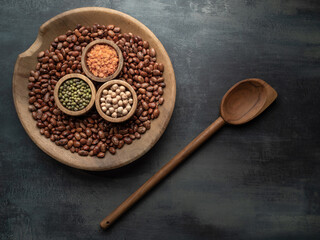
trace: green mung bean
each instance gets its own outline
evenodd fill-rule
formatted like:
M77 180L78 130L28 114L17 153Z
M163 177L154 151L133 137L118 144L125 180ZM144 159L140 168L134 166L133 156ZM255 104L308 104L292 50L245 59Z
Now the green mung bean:
M58 96L61 103L64 107L70 110L74 111L78 111L86 107L89 103L91 99L91 91L90 87L86 82L81 79L80 79L74 78L76 79L71 79L67 80L60 86Z

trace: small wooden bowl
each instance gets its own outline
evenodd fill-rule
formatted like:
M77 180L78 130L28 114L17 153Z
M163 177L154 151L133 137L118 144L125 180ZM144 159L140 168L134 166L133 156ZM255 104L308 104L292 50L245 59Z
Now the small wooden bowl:
M94 41L93 41L85 47L85 48L82 52L81 61L81 65L84 72L89 78L95 81L100 82L106 82L111 80L118 76L118 75L122 69L123 65L123 56L121 51L119 47L112 41L111 41L104 39L99 39ZM95 44L106 44L112 47L116 50L119 59L118 66L118 67L115 72L107 77L103 78L98 77L92 74L87 65L87 54Z
M135 112L137 107L137 95L134 89L126 82L122 80L113 80L105 83L98 89L96 96L95 102L96 108L100 116L102 117L109 122L118 123L123 122L131 118ZM118 84L119 86L123 86L130 91L133 99L133 103L130 112L125 116L117 118L113 118L105 114L102 110L100 105L100 101L101 95L103 90L108 89L114 84Z
M54 90L54 99L56 104L61 111L69 115L74 116L79 116L84 114L90 110L94 104L96 94L96 90L94 85L93 84L90 79L89 79L85 76L81 74L74 73L72 74L68 74L61 78L57 83ZM89 86L91 90L91 99L88 105L84 108L78 111L73 111L66 108L62 105L59 99L58 94L59 89L62 83L70 79L75 79L73 78L77 78L82 80L86 82Z

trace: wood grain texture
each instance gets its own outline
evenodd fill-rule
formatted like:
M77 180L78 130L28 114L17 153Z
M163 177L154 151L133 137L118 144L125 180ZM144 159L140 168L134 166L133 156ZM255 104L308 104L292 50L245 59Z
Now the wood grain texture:
M254 78L250 78L241 81L237 83L228 90L224 96L221 102L220 107L220 113L222 117L226 122L230 124L235 125L243 124L252 120L264 111L277 97L277 93L269 84L264 81L260 79Z
M94 171L102 171L117 168L128 164L142 156L152 148L159 139L165 130L169 122L175 105L176 87L174 72L169 56L161 43L151 31L144 25L135 19L123 13L111 9L94 7L88 7L68 11L58 15L49 20L40 27L38 36L36 40L28 50L18 56L15 67L13 77L13 94L16 110L23 126L30 137L43 151L62 163L76 168ZM150 46L155 48L157 55L157 61L163 63L165 68L163 76L166 82L166 87L164 91L163 98L168 99L160 109L161 114L156 120L152 121L151 128L140 139L135 141L130 145L126 145L124 149L120 150L114 155L108 154L102 159L89 156L78 156L57 146L40 134L32 117L28 110L28 97L27 80L30 70L34 69L37 61L37 53L42 50L46 49L55 37L64 33L69 29L73 29L78 23L85 25L91 25L95 23L106 24L113 24L120 27L122 32L133 32L149 42Z
M88 79L85 75L79 74L74 73L72 74L68 74L62 77L57 83L54 90L54 99L56 104L59 109L68 115L73 116L80 116L86 113L91 109L95 102L96 95L96 91L95 87L91 81L92 80ZM63 82L64 82L70 79L74 79L75 78L81 79L84 81L88 84L91 90L91 98L87 106L84 108L78 111L73 111L66 108L62 105L59 99L59 89Z
M95 105L98 112L101 117L110 122L117 123L123 122L129 120L133 115L137 108L137 101L138 103L137 95L133 88L126 82L122 80L115 79L110 81L109 81L100 86L100 87L97 92L96 97ZM103 90L108 89L114 84L118 84L120 86L125 86L131 93L131 95L133 99L133 103L130 112L125 116L117 118L113 118L107 115L103 112L101 108L100 101L101 95ZM129 154L131 153L126 153Z
M123 65L123 56L121 51L119 47L112 41L111 41L104 39L99 39L93 41L85 47L86 48L82 51L81 60L81 65L84 72L89 78L95 81L100 82L104 82L109 81L117 77L122 69ZM109 76L102 78L96 76L91 73L86 63L87 58L87 54L95 44L105 44L109 45L115 49L118 55L119 61L118 66L115 72Z

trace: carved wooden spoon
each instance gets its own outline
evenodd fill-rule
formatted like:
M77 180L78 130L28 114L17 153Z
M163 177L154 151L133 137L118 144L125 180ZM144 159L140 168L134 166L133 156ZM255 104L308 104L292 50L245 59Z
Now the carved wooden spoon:
M223 98L220 107L221 116L206 129L201 133L180 152L165 165L153 176L111 213L111 214L101 221L100 225L103 229L107 228L142 197L165 177L212 135L226 123L237 125L246 123L258 116L261 113L277 98L277 92L268 84L260 79L253 78L240 81L227 91Z

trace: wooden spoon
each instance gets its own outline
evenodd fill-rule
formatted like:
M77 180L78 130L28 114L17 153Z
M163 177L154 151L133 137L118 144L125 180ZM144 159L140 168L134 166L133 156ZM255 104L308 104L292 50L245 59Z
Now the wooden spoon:
M237 125L246 123L258 116L261 113L276 99L277 93L271 86L262 80L253 78L241 81L234 85L223 97L220 108L221 116L206 129L201 133L179 153L165 165L153 176L119 206L108 216L100 222L100 226L104 229L108 228L113 222L117 219L133 205L166 176L203 143L226 123Z

